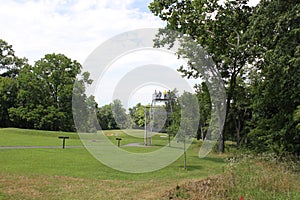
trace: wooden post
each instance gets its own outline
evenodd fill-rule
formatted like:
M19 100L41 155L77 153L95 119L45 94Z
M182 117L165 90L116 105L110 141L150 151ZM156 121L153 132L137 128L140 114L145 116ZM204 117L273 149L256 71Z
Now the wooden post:
M118 147L120 147L120 141L123 139L119 138L116 138L116 139L118 142Z
M65 146L65 139L69 139L69 137L67 136L60 136L57 138L62 139L63 139L62 147L64 150Z

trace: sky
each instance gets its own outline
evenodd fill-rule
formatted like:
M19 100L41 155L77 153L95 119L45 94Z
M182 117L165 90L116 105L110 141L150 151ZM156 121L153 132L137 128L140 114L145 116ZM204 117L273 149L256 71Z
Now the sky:
M12 45L18 57L25 57L29 59L29 63L32 64L49 53L61 53L74 60L76 60L83 64L89 55L101 44L112 37L127 31L142 28L159 28L164 27L165 23L151 13L147 7L152 0L8 0L0 0L0 38ZM112 82L117 83L127 73L131 70L133 65L130 61L136 64L136 58L149 60L149 56L140 52L140 54L123 58L114 64L111 71L107 71L106 75L103 80L96 80L99 86L104 85L102 90L95 93L97 102L101 105L109 103L112 99L112 92L114 88L110 83ZM131 106L139 101L143 103L151 101L152 92L156 87L160 90L171 88L162 85L149 83L142 86L137 86L134 91L130 91L129 99L124 104ZM175 70L182 61L177 62L174 56L167 55L160 57L154 53L150 60L159 60L159 62L164 64L169 61L168 65ZM127 66L127 72L118 72L118 66ZM251 5L256 4L258 0L252 0ZM148 95L147 99L140 97Z
M151 0L8 0L0 0L0 26L1 24L0 38L11 44L19 57L24 57L28 58L30 63L33 63L48 53L62 53L71 58L83 63L87 56L100 44L114 35L133 29L149 27L162 27L164 23L147 11L147 6Z

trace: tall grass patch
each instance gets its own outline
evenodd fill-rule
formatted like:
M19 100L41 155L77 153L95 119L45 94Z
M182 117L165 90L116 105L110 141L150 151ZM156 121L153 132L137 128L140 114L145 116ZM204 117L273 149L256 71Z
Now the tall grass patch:
M297 200L300 199L300 194L299 161L288 159L279 159L273 155L260 155L256 156L250 155L244 155L236 157L232 157L228 160L229 164L224 169L224 174L215 176L211 176L203 180L191 181L178 186L172 190L165 193L164 199L231 199L260 199L264 200L273 199L280 199L284 200L289 199L293 199Z

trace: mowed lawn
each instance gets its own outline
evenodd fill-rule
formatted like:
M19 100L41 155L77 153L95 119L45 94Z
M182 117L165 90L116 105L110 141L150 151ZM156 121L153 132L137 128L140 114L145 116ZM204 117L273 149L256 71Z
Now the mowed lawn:
M187 180L203 178L210 175L222 173L225 163L223 158L217 155L213 154L203 159L197 158L200 142L195 142L188 150L187 154L188 166L187 170L183 170L183 156L169 166L154 172L138 174L134 174L126 173L114 170L104 165L93 157L84 147L81 142L77 133L53 132L8 128L6 129L0 129L0 199L159 199L166 191ZM118 130L104 132L116 145L116 137L122 137L121 148L125 150L139 153L154 151L160 148L168 143L167 138L163 135L158 134L153 137L153 147L146 147L126 146L126 144L143 144L142 131L131 131L130 135ZM71 138L66 141L66 146L71 148L61 149L62 141L57 136L68 136ZM38 146L42 148L20 148L25 146ZM4 146L9 148L3 149Z

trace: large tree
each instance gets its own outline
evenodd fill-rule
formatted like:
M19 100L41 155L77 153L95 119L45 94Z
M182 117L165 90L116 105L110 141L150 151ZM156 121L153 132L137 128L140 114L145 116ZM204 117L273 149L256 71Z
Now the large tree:
M208 53L213 59L223 78L223 79L227 86L226 115L229 113L231 105L231 101L234 95L237 77L240 77L243 67L248 63L248 46L244 36L249 24L249 18L252 12L252 8L247 5L248 0L238 1L230 1L228 0L221 4L218 0L184 0L180 1L174 0L154 0L149 7L152 12L163 20L167 22L166 29L178 31L183 34L189 35L194 41L202 45ZM188 69L180 68L180 71L184 73L187 77L192 77L198 78L202 76L197 69L203 66L194 66L191 61ZM221 131L220 136L219 151L224 153L224 136L225 126ZM191 59L194 59L191 52L187 57Z
M72 98L73 86L75 82L77 74L79 74L82 66L77 62L72 60L61 54L48 54L43 58L36 62L34 66L27 65L21 69L17 79L19 85L18 90L17 105L14 107L9 109L10 116L20 127L27 128L31 128L51 130L75 131L72 113Z
M300 153L300 135L299 131L296 127L298 123L293 119L297 108L300 104L300 12L300 0L271 0L273 1L262 0L256 8L247 32L252 47L257 74L252 81L254 89L253 108L253 116L252 120L253 126L250 136L252 146L260 151L264 151L271 150L279 154L285 152Z

